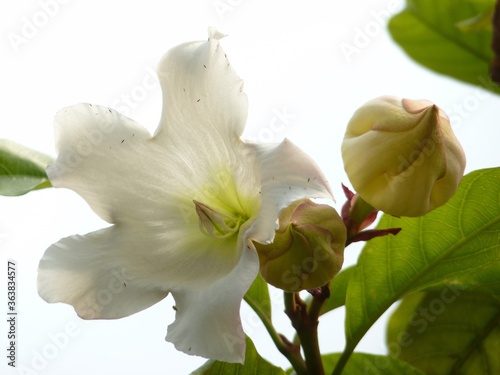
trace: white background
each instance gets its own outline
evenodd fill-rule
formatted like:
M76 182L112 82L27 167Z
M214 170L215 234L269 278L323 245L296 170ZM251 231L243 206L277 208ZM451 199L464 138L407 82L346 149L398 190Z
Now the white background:
M340 182L348 183L340 159L340 146L345 126L353 111L367 100L385 94L432 100L447 111L468 158L467 171L500 165L498 142L500 134L498 120L499 98L483 90L436 75L409 60L390 38L386 30L386 17L404 7L402 1L286 1L242 0L162 2L154 1L41 0L35 1L3 2L0 6L0 87L1 105L0 138L7 138L54 156L52 118L58 109L81 101L116 107L154 132L161 109L161 93L152 73L161 56L171 47L186 41L206 39L207 26L214 25L229 36L221 42L234 68L244 80L250 106L246 137L263 141L278 141L286 136L308 152L322 167L335 191L338 209L344 201L340 188ZM6 366L7 324L0 325L1 374L187 374L203 363L204 359L183 355L164 340L167 325L174 320L171 297L136 315L117 321L81 321L69 305L44 303L36 293L37 264L45 249L62 237L92 231L108 225L97 217L80 197L71 191L48 189L17 198L0 197L0 292L6 308L6 259L16 260L18 271L18 314L17 371ZM287 367L287 362L273 346L265 330L245 305L241 314L247 333L253 338L260 353L274 363ZM341 309L321 320L321 345L325 352L343 350L343 314ZM383 318L356 350L377 353L385 353ZM292 331L283 313L280 292L273 290L275 321L281 332L291 335ZM346 264L354 264L360 248L349 247L346 254ZM288 113L287 121L276 119L277 113ZM53 337L60 337L60 349L53 345ZM72 334L66 341L61 339L65 330ZM357 49L346 54L347 44Z

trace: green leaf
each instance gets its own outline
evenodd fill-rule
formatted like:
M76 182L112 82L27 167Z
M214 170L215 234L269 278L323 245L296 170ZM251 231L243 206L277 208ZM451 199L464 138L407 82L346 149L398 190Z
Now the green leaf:
M346 348L341 366L370 327L394 302L410 292L431 288L438 290L446 285L500 295L500 221L500 168L475 171L465 176L455 195L448 203L424 216L416 218L397 218L385 215L380 219L379 228L401 227L402 231L396 236L387 236L373 239L365 245L347 289L346 304Z
M494 55L490 47L492 36L492 30L484 27L464 27L470 20L479 19L489 12L494 4L495 0L438 0L408 0L406 9L392 18L388 26L392 37L404 50L410 57L419 63L439 73L444 74L465 82L477 85L494 92L500 93L500 88L489 79L489 67Z
M246 347L245 361L244 365L210 360L203 365L203 366L191 373L191 375L253 375L257 374L262 375L284 375L285 371L282 369L271 364L262 358L258 353L252 341L247 336L246 341Z
M469 19L464 20L456 24L459 29L463 31L469 31L486 30L493 31L493 26L492 19L494 15L495 6L493 4L483 12Z
M330 285L330 298L327 299L323 305L321 311L321 315L333 310L345 304L346 293L349 280L354 272L354 267L348 267L335 276Z
M259 316L262 314L271 322L271 315L272 311L268 285L263 278L259 274L252 284L250 288L247 292L244 298L247 303L257 312Z
M45 168L54 160L48 156L20 145L8 140L0 140L0 195L11 196L19 196L33 190L52 187L45 172Z
M403 360L420 369L427 374L439 375L456 374L470 375L481 374L500 374L500 301L487 294L463 292L450 290L445 287L440 291L414 293L404 298L401 304L389 320L387 339L392 352Z
M390 375L425 375L421 371L402 361L392 357L388 356L375 355L363 353L354 353L344 370L344 374L353 375L379 374ZM340 357L340 353L322 355L325 373L330 374L333 370Z

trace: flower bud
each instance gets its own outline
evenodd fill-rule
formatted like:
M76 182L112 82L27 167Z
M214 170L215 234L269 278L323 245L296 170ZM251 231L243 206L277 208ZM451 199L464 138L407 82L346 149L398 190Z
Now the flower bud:
M366 103L354 113L348 125L342 145L342 155L346 172L354 188L363 199L375 208L395 216L421 216L447 202L454 194L462 178L465 167L465 156L462 148L452 131L447 115L429 100L417 100L401 99L389 96L382 96Z
M316 204L304 198L292 204L281 212L279 220L279 227L276 231L273 243L264 245L259 243L255 243L260 262L260 273L269 284L286 291L292 292L320 287L328 283L341 268L343 263L343 255L346 238L346 228L335 209L327 205Z

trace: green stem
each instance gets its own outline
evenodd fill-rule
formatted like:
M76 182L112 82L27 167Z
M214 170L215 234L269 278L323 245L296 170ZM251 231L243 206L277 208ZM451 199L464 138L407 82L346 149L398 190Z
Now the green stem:
M298 375L307 375L306 365L300 353L300 348L295 346L290 343L284 341L282 337L275 329L271 321L264 310L256 303L252 299L245 296L244 299L247 303L255 312L261 320L278 350L287 358Z
M350 357L354 350L354 348L346 347L344 351L340 357L332 373L332 375L341 375L342 372Z
M307 310L307 304L299 298L298 293L289 293L285 292L285 301L286 313L290 318L292 325L295 329L300 340L304 355L307 368L307 374L312 375L324 375L324 370L319 347L317 327L318 327L318 315L314 314L310 315ZM318 307L314 307L314 311L316 311Z
M292 311L296 310L295 293L288 292L284 292L284 296L285 312Z

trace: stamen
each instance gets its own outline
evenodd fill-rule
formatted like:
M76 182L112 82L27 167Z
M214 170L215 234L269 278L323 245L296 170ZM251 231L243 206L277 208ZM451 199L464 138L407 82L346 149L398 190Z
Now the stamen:
M193 200L199 219L199 226L201 231L205 234L212 237L221 239L230 237L238 231L242 221L241 217L236 218L224 213L219 212L204 204L195 200Z

